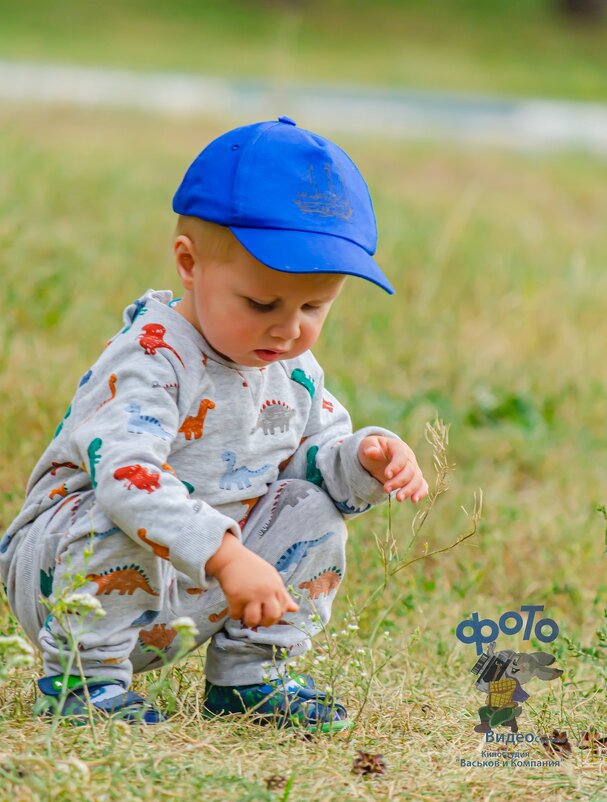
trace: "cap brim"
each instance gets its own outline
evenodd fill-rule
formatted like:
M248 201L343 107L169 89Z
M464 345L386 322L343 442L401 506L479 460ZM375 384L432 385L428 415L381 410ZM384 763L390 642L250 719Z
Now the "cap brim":
M372 282L390 294L395 292L375 261L364 249L349 240L331 235L294 230L276 229L247 228L228 226L243 247L259 261L271 268L279 271L298 274L321 273L344 274L355 276Z

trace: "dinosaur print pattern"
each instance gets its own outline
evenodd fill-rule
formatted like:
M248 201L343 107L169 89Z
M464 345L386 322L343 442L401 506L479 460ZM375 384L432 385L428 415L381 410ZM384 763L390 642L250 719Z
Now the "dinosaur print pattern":
M99 453L102 445L102 440L97 437L91 441L87 449L90 465L90 473L91 485L94 490L97 486L96 475L96 466L102 457Z
M133 324L139 316L147 311L146 304L145 300L140 299L136 299L133 303L135 310L133 314L131 319L131 323L123 328L120 333L123 334L129 331Z
M57 427L54 434L54 439L58 436L63 428L64 422L70 415L72 411L72 405L70 404L67 409L65 413L63 418Z
M144 527L137 530L137 534L140 539L150 547L155 555L163 559L168 560L169 558L169 548L159 544L147 538L147 531Z
M285 402L274 400L268 400L261 407L256 425L251 429L250 434L254 434L257 429L261 428L264 435L274 435L277 428L281 432L288 431L291 417L295 414L295 410L289 407Z
M49 497L52 501L55 497L55 496L66 497L68 494L67 484L63 483L52 489L49 493Z
M283 553L275 564L276 570L280 572L287 570L292 565L299 562L306 557L310 549L327 541L335 534L331 530L317 539L313 540L304 540L296 542L287 549Z
M301 368L297 368L292 371L290 378L297 383L303 386L309 393L311 398L313 398L315 393L315 387L314 382Z
M138 464L122 466L114 471L114 478L119 481L126 480L127 491L134 487L151 493L160 488L160 474L149 470Z
M203 431L206 415L209 409L215 409L215 404L211 399L205 398L200 401L198 412L196 416L188 416L184 421L178 432L184 434L186 440L199 439L203 436Z
M177 634L175 630L167 627L164 623L154 625L150 630L140 630L139 634L139 638L144 647L153 648L161 650L167 649L172 643Z
M170 440L173 436L171 433L164 429L160 421L154 417L147 415L142 415L140 407L135 404L128 404L125 408L130 414L127 424L127 431L131 433L142 434L149 434L164 440Z
M78 465L71 462L64 462L58 463L60 462L53 461L51 464L51 468L50 475L55 476L57 472L60 468L68 468L74 470L78 470Z
M78 386L79 388L85 385L90 379L93 373L92 369L89 369L81 378Z
M247 510L244 516L238 521L238 525L239 525L242 531L250 514L252 510L261 497L256 497L254 498L241 500L241 504L247 506Z
M155 592L150 585L147 577L142 569L134 563L128 566L112 568L99 574L87 574L86 579L99 585L95 595L108 595L116 591L119 595L132 595L139 589L153 596L159 596L159 593Z
M285 481L280 484L274 496L268 519L261 528L258 533L258 537L263 537L271 525L276 521L280 514L287 506L292 508L296 506L300 500L306 498L310 493L303 483L297 482L289 482Z
M263 474L270 470L274 469L274 465L266 464L257 469L250 469L245 466L241 466L235 469L236 454L232 451L223 451L221 457L228 465L219 483L220 488L230 490L232 486L232 481L236 482L238 490L251 487L251 478Z
M47 572L40 568L40 592L43 597L48 598L52 593L54 570L55 570L53 566L50 566Z
M316 464L316 458L319 447L317 446L313 446L307 451L306 458L306 480L320 487L323 487L323 478L321 473Z
M94 535L95 540L104 540L107 538L120 532L119 528L114 526L107 530L100 532L93 532L93 537Z
M130 627L143 627L147 626L153 622L158 616L160 614L159 611L153 610L146 610L137 618L131 622Z
M210 614L207 619L212 623L216 623L229 614L229 608L225 608L217 613Z
M116 397L116 392L117 376L115 373L111 373L108 379L108 386L110 393L110 397L102 401L95 409L95 413L108 404ZM91 418L89 417L87 420Z
M341 570L334 566L332 568L326 569L318 574L310 580L302 582L298 585L298 589L307 590L309 599L314 600L329 594L339 586L343 575Z
M164 336L166 332L166 328L162 324L156 323L150 323L142 327L142 332L139 336L139 342L146 355L156 355L158 349L163 348L168 350L174 354L179 360L183 367L185 366L180 356L174 348L164 341Z
M332 413L334 411L334 407L333 403L325 398L323 398L322 403L322 409L326 409L328 411Z
M362 507L358 508L354 506L348 505L346 501L339 501L334 503L336 508L343 514L360 514L365 512L373 506L369 503Z

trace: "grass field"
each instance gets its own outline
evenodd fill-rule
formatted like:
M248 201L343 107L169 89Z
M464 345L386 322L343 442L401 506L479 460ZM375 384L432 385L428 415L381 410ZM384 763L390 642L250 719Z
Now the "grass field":
M394 298L350 278L316 349L332 390L350 408L355 426L377 423L397 431L413 446L427 475L433 477L432 452L424 437L424 425L437 415L450 426L449 460L457 467L407 557L447 546L469 529L474 491L484 489L483 518L475 535L451 551L420 561L391 577L381 592L384 569L374 535L385 541L389 527L387 505L352 522L349 541L350 566L327 639L319 638L315 653L328 659L300 664L326 683L337 673L337 688L357 722L351 735L307 741L235 721L201 720L202 656L198 653L172 670L159 696L165 708L177 697L177 711L171 723L143 731L122 725L56 729L30 715L40 666L14 673L0 689L0 797L18 800L260 800L541 800L607 800L607 762L576 747L581 732L594 726L607 735L605 523L595 508L607 502L604 300L607 295L607 164L582 155L536 156L340 140L363 169L374 197L380 228L379 260L398 292ZM9 108L0 109L0 288L1 527L18 511L26 478L66 409L79 379L120 324L121 309L148 287L179 289L170 258L171 195L191 157L224 126L217 122L177 122L141 116ZM474 648L457 642L454 627L474 611L493 619L526 603L545 604L545 615L557 621L562 635L548 647L564 670L564 681L530 683L520 731L541 734L567 729L573 756L557 768L464 768L459 761L479 759L481 737L472 731L482 699L473 687ZM350 773L357 749L385 755L389 771L373 780ZM391 531L404 558L415 509L399 506L392 511ZM290 778L290 788L271 791L265 783L275 773ZM505 646L533 652L543 644L511 637ZM18 631L4 603L0 613L0 630ZM159 676L137 676L135 688L146 693ZM547 757L540 745L531 745L531 760Z
M577 25L556 12L557 0L291 0L182 0L108 0L101 5L77 0L31 1L1 0L0 59L22 59L131 67L146 70L173 70L235 76L243 79L268 78L279 81L375 84L426 89L485 92L601 100L607 96L607 24Z

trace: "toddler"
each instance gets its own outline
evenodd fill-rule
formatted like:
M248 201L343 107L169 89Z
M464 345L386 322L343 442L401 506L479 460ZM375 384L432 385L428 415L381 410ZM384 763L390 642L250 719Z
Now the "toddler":
M31 640L42 650L45 676L37 682L43 694L60 702L63 715L83 715L89 694L94 708L149 723L163 720L162 714L129 688L133 673L155 668L175 656L178 641L170 622L188 615L198 627L197 646L208 641L205 706L209 716L255 709L259 721L326 731L349 725L346 709L315 687L312 677L289 673L289 659L308 650L311 637L329 621L332 601L345 574L346 521L385 499L394 490L397 501L424 499L428 488L411 449L395 434L378 426L353 432L348 412L325 387L323 371L310 351L348 274L362 278L394 293L375 261L376 223L368 189L355 165L338 146L283 117L229 131L208 145L190 166L174 197L173 210L179 215L173 248L184 297L173 300L171 292L149 290L124 311L124 325L79 382L74 398L28 482L24 507L0 542L0 570L12 611ZM69 614L57 621L42 602L47 596L52 604L76 572L86 576L84 591L98 598L105 616ZM79 658L86 681L67 664L69 628L78 633Z

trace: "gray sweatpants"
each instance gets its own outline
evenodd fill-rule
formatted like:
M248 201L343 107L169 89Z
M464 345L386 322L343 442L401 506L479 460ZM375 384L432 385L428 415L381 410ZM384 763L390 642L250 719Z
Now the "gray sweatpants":
M45 595L52 601L75 573L82 573L90 581L78 590L97 596L106 614L102 619L70 615L62 622L78 632L79 652L86 677L105 676L129 685L133 673L154 669L173 658L177 650L176 634L169 624L178 617L191 616L199 631L197 646L210 639L206 665L207 680L218 685L253 684L282 673L288 658L304 653L310 646L310 640L329 620L332 602L345 571L346 522L327 494L313 483L289 478L269 485L268 492L255 504L243 530L243 544L276 567L301 609L296 613L288 613L273 627L247 628L239 621L228 618L226 597L218 586L207 590L195 587L189 577L174 568L157 545L158 554L150 552L115 527L95 532L95 497L92 491L66 498L58 509L53 508L19 533L4 568L10 606L30 639L42 650L46 675L63 674L68 647L65 630L40 601Z

